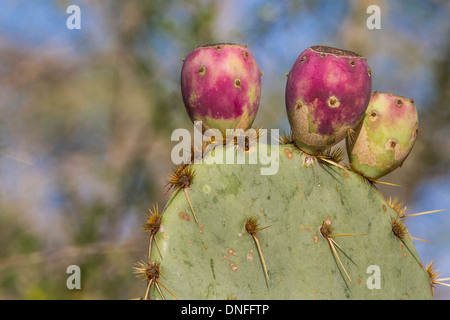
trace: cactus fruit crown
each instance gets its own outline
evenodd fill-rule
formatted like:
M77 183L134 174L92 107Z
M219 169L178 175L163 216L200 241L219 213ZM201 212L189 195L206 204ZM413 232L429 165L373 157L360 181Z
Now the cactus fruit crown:
M343 56L348 57L359 58L363 58L362 56L354 52L347 50L340 49L332 47L319 45L315 45L317 46L310 46L311 50L320 53L326 54L330 54L334 55L338 57Z
M363 72L369 66L355 63L356 73L344 66L342 73L332 73L341 65L335 60L315 59L316 53L356 59L364 58L350 51L316 45L303 51L296 63L304 56L310 57L314 67L324 73L314 77L307 69L292 69L292 77L286 92L294 100L285 99L288 106L303 96L307 115L314 115L307 122L291 121L291 133L279 137L280 144L264 144L259 133L252 137L257 140L255 148L236 148L236 138L204 142L201 162L185 162L176 166L168 178L168 190L172 191L162 211L155 204L142 228L149 233L148 256L135 267L136 274L147 282L144 299L419 299L433 299L434 285L448 285L431 263L424 268L412 242L419 239L411 236L405 224L409 217L442 211L438 210L406 215L406 206L397 199L386 199L377 188L378 178L396 168L395 152L384 158L386 139L397 139L401 158L408 154L416 137L412 132L417 124L414 104L406 104L404 98L382 94L366 95L372 81ZM347 141L350 164L342 164L344 150L331 148L338 137L313 140L325 142L319 149L314 144L308 150L308 139L301 135L327 135L317 129L322 121L328 121L321 111L334 112L323 103L309 104L308 99L315 97L319 101L323 96L317 84L328 84L331 91L342 87L335 82L340 79L347 84L364 79L359 100L354 106L345 99L354 92L333 92L347 110L334 114L339 125L354 132L339 136ZM212 57L207 52L203 61L209 66L221 68L225 81L231 79L236 71L226 66L236 52L230 51L230 55ZM260 169L268 164L259 155L257 163L248 161L264 145L268 154L274 155L279 169L275 175L262 175ZM229 82L200 84L194 91L201 93L204 88L229 89ZM229 164L223 161L230 152L245 158L245 163ZM313 77L311 86L291 80L306 79L306 75ZM311 131L295 127L301 124L307 126L317 120ZM402 101L404 109L393 109L395 100ZM363 166L356 159L377 159ZM195 73L188 73L185 80L195 82ZM199 47L206 49L230 44L216 44ZM248 94L241 102L245 106L251 98ZM224 92L212 91L218 100ZM197 70L198 66L192 58L193 69ZM379 117L373 122L374 109ZM249 75L245 81L257 81ZM326 76L333 78L332 82L325 81ZM202 106L215 110L218 106ZM214 142L214 148L204 148ZM237 48L248 48L232 44Z
M202 48L215 47L213 48L221 49L221 46L237 46L245 48L247 48L247 46L239 44L234 43L230 43L224 42L222 43L220 43L206 44L198 46L197 48Z

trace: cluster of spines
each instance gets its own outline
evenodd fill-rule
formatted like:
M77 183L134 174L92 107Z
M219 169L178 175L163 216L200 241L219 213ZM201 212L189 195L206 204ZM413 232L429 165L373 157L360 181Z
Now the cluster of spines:
M391 216L391 227L393 235L398 239L403 242L405 238L416 240L428 243L432 243L429 241L411 236L406 226L405 222L406 218L440 212L445 211L445 209L435 210L422 212L411 214L406 214L407 208L403 201L401 201L397 198L390 198L387 202L390 207L398 214L394 217ZM436 270L433 262L429 262L425 268L427 273L430 278L430 284L432 289L432 293L434 296L434 286L439 285L450 286L450 284L444 283L444 281L449 281L450 278L443 278L437 279L440 275Z
M372 185L375 186L375 184L384 184L394 186L399 186L392 183L376 180L366 176L356 171L352 168L351 164L341 164L344 159L344 149L340 147L331 147L325 150L317 155L308 153L296 145L294 135L291 130L290 133L283 132L279 137L278 142L282 145L289 145L293 147L295 151L305 156L305 161L304 159L303 165L311 165L317 162L322 166L326 163L333 165L345 170L349 170L357 174ZM353 130L349 128L348 135L349 139L354 139L355 134Z
M156 235L160 229L162 216L160 212L157 204L153 206L153 210L149 209L149 213L146 215L146 219L142 225L142 229L149 234L148 255L145 261L139 261L134 268L134 272L136 273L138 278L144 279L147 283L146 291L143 300L148 300L150 288L154 285L163 300L165 297L161 290L160 286L167 290L175 299L179 298L167 288L160 280L160 276L164 277L160 268L160 263L151 260L151 254L154 242L162 260L162 254L160 250L156 239Z
M438 272L439 271L435 268L433 260L427 264L426 269L430 279L430 285L433 296L434 294L434 286L437 285L441 285L445 286L450 287L450 283L446 283L446 281L450 281L450 278L439 278L441 274Z
M217 141L215 136L211 136L211 139L205 142L202 152L206 149L206 146L211 146L214 148L217 146L221 146L232 147L241 152L248 152L251 150L251 146L252 142L258 142L265 132L262 127L257 129L250 128L245 131L241 129L236 131L230 136L228 136L226 131L217 129L220 133L221 140ZM240 135L244 136L244 146L238 141Z
M303 166L312 166L317 161L322 167L325 163L329 163L338 167L344 169L344 165L343 167L340 163L344 160L343 149L337 147L335 148L330 148L318 155L311 154L303 150L296 144L293 132L287 133L283 131L282 135L279 136L278 141L281 145L287 145L292 146L297 153L304 155Z
M148 259L146 263L142 261L138 262L136 267L134 267L135 273L137 273L137 277L147 281L147 286L144 298L144 300L147 300L149 296L149 292L152 285L156 285L155 286L161 297L161 298L165 300L165 297L160 287L161 286L169 292L174 298L178 300L178 297L167 288L160 280L160 276L164 277L160 269L160 264L157 262L153 262Z
M270 226L263 227L259 227L259 218L255 216L251 216L246 222L245 225L245 229L248 234L253 238L257 247L263 267L267 285L269 285L270 281L267 269L266 263L264 257L262 253L261 247L259 243L257 232L261 231L269 227Z
M331 225L332 223L330 218L326 218L325 220L319 228L319 232L322 236L322 237L326 239L334 255L345 274L351 283L352 280L341 261L337 252L336 247L342 251L344 251L343 250L333 238L334 237L345 236L354 236L367 235L365 234L348 234L350 233L336 234L331 232Z
M181 190L185 193L185 196L193 215L195 220L198 226L199 223L192 205L187 192L187 189L190 188L192 182L195 176L195 171L191 165L182 164L175 167L174 171L170 175L168 181L169 186L165 193L166 193L173 188L174 190L171 196Z

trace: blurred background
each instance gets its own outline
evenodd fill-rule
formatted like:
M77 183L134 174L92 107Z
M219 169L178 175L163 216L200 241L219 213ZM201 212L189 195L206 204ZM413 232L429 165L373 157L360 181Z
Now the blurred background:
M175 143L170 140L171 132L178 128L193 128L182 103L179 80L183 57L199 45L222 42L246 43L263 72L261 104L253 127L289 130L284 103L285 76L299 54L309 46L320 44L354 51L366 57L372 69L373 91L388 92L415 99L421 129L415 147L403 167L381 179L402 187L379 186L385 196L397 197L407 205L407 214L444 208L448 211L408 218L407 225L412 235L433 243L414 242L423 264L433 261L443 277L450 277L450 192L450 85L450 3L446 1L377 1L239 0L217 1L212 0L60 1L2 0L0 12L0 299L129 299L144 295L146 285L131 272L138 260L145 258L148 243L147 236L140 228L148 209L155 203L163 206L166 200L163 195L167 176L172 167L170 152ZM67 290L67 267L73 264L81 267L81 290ZM368 18L367 7L374 4L381 8L381 30L369 30L365 24ZM66 25L68 5L78 5L81 10L81 29L69 30ZM439 286L434 289L436 299L450 299L450 288Z

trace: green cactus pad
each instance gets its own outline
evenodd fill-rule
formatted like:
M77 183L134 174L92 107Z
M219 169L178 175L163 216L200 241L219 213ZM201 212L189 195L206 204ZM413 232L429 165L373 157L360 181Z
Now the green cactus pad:
M162 214L162 223L155 238L160 250L152 250L150 261L159 263L161 275L158 280L160 289L166 299L175 299L166 289L168 289L179 299L398 299L433 299L430 281L410 238L399 239L392 231L392 220L399 217L373 185L356 173L312 158L313 162L305 160L305 155L292 145L282 145L278 147L279 167L277 174L261 175L260 169L268 166L260 164L191 164L195 175L185 193L180 189L169 198ZM262 261L254 237L246 232L245 224L252 217L258 218L259 227L255 233L263 255L269 278L267 282ZM219 146L207 157L211 159L223 157L224 147ZM156 285L151 285L149 294L152 299L162 299ZM198 225L193 217L186 195L187 194L198 219ZM329 243L330 238L335 241L336 256ZM331 227L327 232L318 231L322 225Z

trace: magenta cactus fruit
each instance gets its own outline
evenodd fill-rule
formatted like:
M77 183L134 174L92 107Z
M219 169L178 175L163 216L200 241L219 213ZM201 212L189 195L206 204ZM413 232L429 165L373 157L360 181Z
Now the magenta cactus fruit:
M367 107L370 98L372 86L371 71L365 58L353 52L325 46L312 46L301 53L293 65L288 75L285 94L286 110L291 127L297 146L306 152L314 155L318 154L341 141L359 124Z
M347 149L350 163L353 169L359 173L371 179L377 179L391 172L402 165L412 148L416 139L418 130L418 114L413 100L407 99L399 96L386 93L373 93L363 120L357 132L357 137L353 143L347 140Z
M246 130L251 127L256 115L259 106L261 90L261 72L253 56L246 46L235 44L214 44L199 47L191 52L184 60L181 75L181 86L183 101L191 121L203 121L203 129L219 129L223 131L227 129L241 129Z

